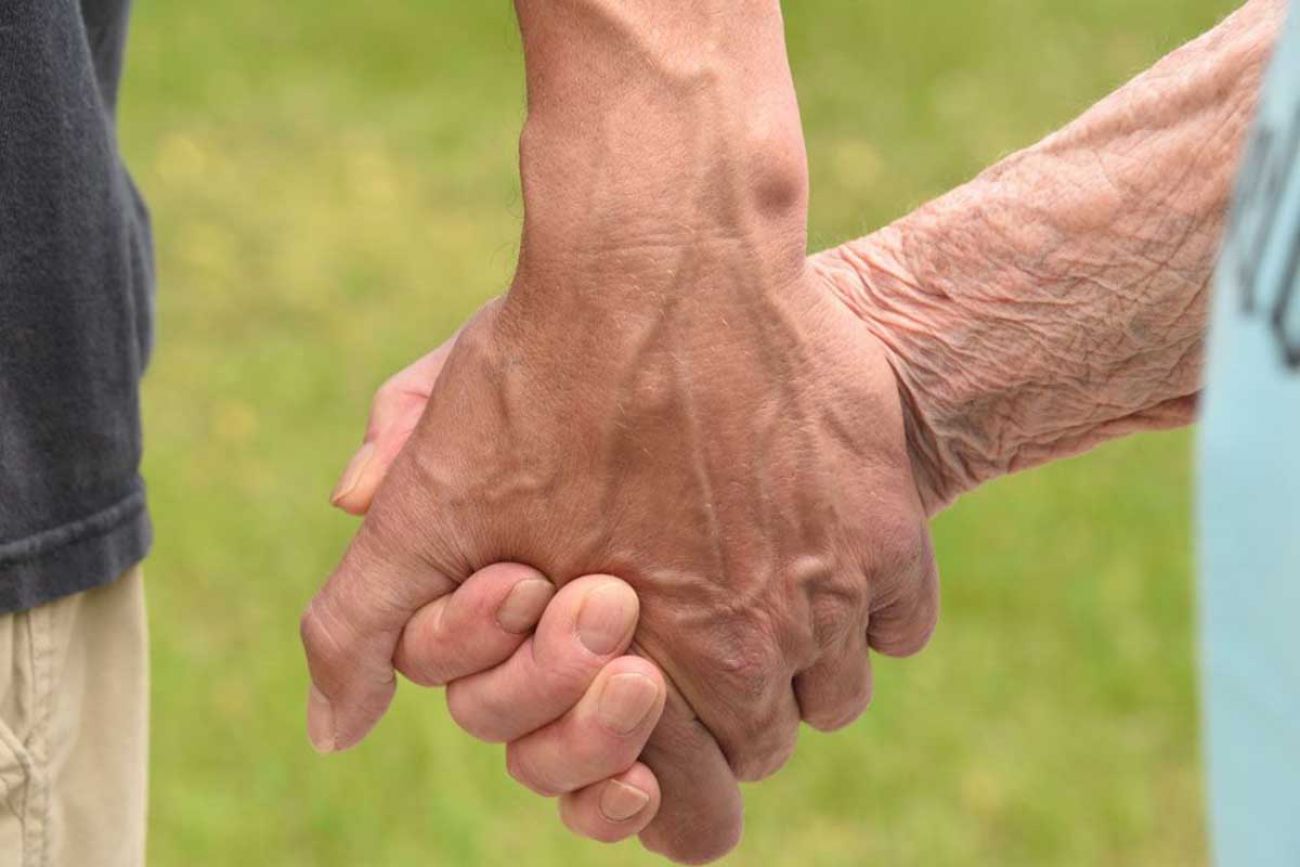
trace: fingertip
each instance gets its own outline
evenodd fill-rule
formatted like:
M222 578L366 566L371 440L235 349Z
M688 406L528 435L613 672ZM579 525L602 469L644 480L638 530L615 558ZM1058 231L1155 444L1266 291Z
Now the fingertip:
M328 701L328 711L322 715L318 705L309 700L308 717L309 736L318 752L324 754L341 753L352 749L364 741L386 713L395 693L396 685L395 681L382 687L375 688L360 700L350 704ZM320 735L320 743L315 739Z
M648 849L679 863L704 863L720 858L738 845L743 828L743 803L740 790L723 753L714 737L695 716L677 691L670 689L669 699L661 719L642 754L642 761L652 770L663 791L663 798L654 820L640 834L641 843Z
M667 692L663 678L652 664L638 657L627 656L609 662L598 673L579 702L558 719L509 742L507 749L507 768L514 779L535 792L549 797L575 792L624 771L636 762L662 715Z
M301 619L300 631L312 684L307 707L308 734L314 746L321 752L339 752L350 748L363 740L387 711L396 688L395 677L391 664L393 642L381 626L369 635L358 633L337 615L323 613L331 610L330 584L308 606Z
M653 821L659 809L661 797L658 781L647 766L637 763L623 773L559 798L559 808L562 821L574 834L603 843L615 843L637 834Z
M328 754L335 751L335 734L332 708L327 697L314 684L309 688L307 723L309 740L316 751L321 754Z
M667 696L667 689L662 675L655 665L640 657L626 656L608 663L598 676L589 693L595 696L594 712L595 718L605 730L621 738L627 738L640 731L647 736L662 714Z
M606 783L598 801L598 808L602 817L611 824L617 824L628 821L644 810L650 801L650 795L642 789L613 779Z
M657 778L647 766L638 762L626 771L610 779L604 784L599 801L599 812L610 824L624 824L634 821L648 824L653 818L662 797Z
M496 691L482 689L472 677L452 680L445 687L445 699L448 713L454 723L472 737L485 743L507 743L515 733L501 724L501 720L510 718L510 709L497 700Z
M733 851L739 844L743 835L743 819L737 815L725 824L706 829L696 836L669 836L657 833L655 829L649 828L640 835L641 842L646 849L679 864L688 865L702 865L717 861Z
M394 657L394 667L405 677L416 685L429 688L444 686L451 679L446 664L445 655L438 651L443 632L442 625L454 593L460 591L454 591L425 606L414 614L403 629Z
M619 652L627 647L635 630L639 616L639 597L627 583L612 576L588 576L589 587L584 592L576 620L576 627L579 639L589 652L598 657L608 656Z
M634 674L642 676L653 683L658 693L666 697L667 691L667 686L665 678L659 667L646 657L629 654L619 657L607 663L602 670L602 674L608 675L619 674Z
M546 779L545 775L538 772L532 764L529 750L519 748L520 741L512 741L506 745L505 757L507 774L515 781L535 794L545 798L552 798L565 794L565 790L553 787Z
M906 609L901 615L891 610L872 615L872 620L868 630L868 644L871 649L885 656L898 659L905 659L915 656L928 647L937 629L937 614L922 609L920 615Z
M400 449L391 444L383 444L365 465L357 481L346 494L335 499L334 505L347 513L361 518L368 514L375 497Z
M587 576L566 584L547 605L532 636L513 636L514 652L490 670L450 680L447 695L449 709L457 723L471 735L489 742L512 742L559 719L581 700L604 665L628 647L636 627L636 595L627 584L609 576Z
M369 499L361 501L355 501L351 499L341 499L332 502L333 507L351 516L360 518L365 516L368 511L370 503Z
M368 511L373 498L373 495L365 496L357 494L354 490L344 495L332 496L331 505L339 510L355 517L364 517Z
M813 666L797 675L792 682L801 717L811 728L823 732L833 732L852 724L866 712L872 700L874 684L870 655L863 634L854 637L848 645L824 657Z
M506 661L531 632L544 613L555 592L554 586L537 569L518 563L499 563L480 569L453 591L416 612L403 630L395 660L398 670L412 681L424 686L439 686L489 670Z
M350 512L359 500L354 495L366 474L366 470L376 454L376 445L372 442L365 442L352 456L331 494L331 504Z
M505 632L515 635L524 635L532 631L540 620L548 604L555 594L555 586L539 574L535 573L530 577L524 577L515 584L496 611L496 622Z
M936 563L932 557L922 563L920 573L913 581L907 593L887 606L871 612L868 623L867 636L870 647L883 655L898 658L906 658L916 655L927 647L933 638L939 622L941 603L939 571Z
M826 734L837 732L855 723L865 715L870 703L870 697L868 694L851 705L837 711L829 711L807 714L803 720L813 730Z

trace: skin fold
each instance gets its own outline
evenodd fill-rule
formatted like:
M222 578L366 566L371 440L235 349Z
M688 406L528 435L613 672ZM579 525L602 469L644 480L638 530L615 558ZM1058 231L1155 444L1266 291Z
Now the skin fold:
M548 707L539 727L578 707L604 672L593 659L547 700L518 676L532 651L507 641L447 677L421 678L447 652L410 629L490 563L523 563L561 587L600 572L626 581L640 600L631 649L664 678L665 705L636 766L626 744L602 747L613 759L591 762L585 789L541 784L511 763L526 786L559 795L569 827L600 840L640 831L645 845L680 861L707 861L735 846L742 818L736 781L767 776L790 756L800 719L829 730L855 719L870 700L869 648L900 655L919 651L935 627L939 592L926 518L978 484L1130 432L1190 422L1199 388L1208 286L1239 152L1285 4L1258 0L1109 97L1068 127L877 234L806 259L807 168L777 2L517 1L528 76L529 112L520 148L525 212L519 269L507 295L483 309L456 337L380 389L364 446L336 490L335 503L366 518L341 565L304 615L303 633L314 685L308 720L318 746L341 750L360 740L388 706L396 667L418 682L449 682L453 714L470 733L513 744L529 736L502 719L525 695ZM632 825L600 824L596 800L624 769L654 794Z
M1119 435L1191 423L1200 391L1210 285L1245 136L1255 112L1263 74L1286 12L1282 0L1255 0L1210 33L1178 50L1057 133L875 235L827 252L815 264L830 275L842 298L886 345L909 411L909 440L931 512L989 479L1080 452Z

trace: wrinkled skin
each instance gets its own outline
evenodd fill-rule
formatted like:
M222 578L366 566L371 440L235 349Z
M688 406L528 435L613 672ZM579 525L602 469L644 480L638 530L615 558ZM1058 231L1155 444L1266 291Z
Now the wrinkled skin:
M393 694L393 651L410 616L484 566L501 562L525 563L560 584L585 574L612 574L633 585L642 604L633 648L660 666L668 681L668 704L642 758L661 783L663 806L641 839L650 847L686 861L715 857L734 845L741 827L737 780L756 780L780 768L793 750L800 718L827 730L856 719L871 697L868 647L900 655L920 649L933 629L938 605L935 567L904 428L898 381L878 340L806 257L807 175L803 142L777 16L749 18L746 30L720 29L718 39L752 40L735 48L741 63L718 60L708 42L696 63L657 63L655 45L636 43L649 65L626 68L620 46L575 59L568 36L527 40L531 109L520 152L526 215L519 267L509 293L465 326L441 368L427 406L379 490L344 561L304 616L302 628L315 687L310 724L337 749L357 743L382 714ZM452 713L471 734L491 738L454 684L448 692ZM607 74L606 59L624 71L616 87L592 89ZM583 46L611 32L598 21Z
M697 318L637 323L614 335L593 335L516 315L509 302L485 310L461 335L421 422L375 505L358 544L380 544L387 533L403 537L413 514L429 516L417 554L424 569L457 578L494 561L528 562L560 582L591 571L617 574L636 587L644 606L637 644L664 669L720 741L742 778L761 777L788 755L798 714L791 678L813 722L830 728L855 718L867 701L866 635L882 650L909 653L925 642L934 616L934 576L923 512L912 480L892 374L867 332L809 276L772 297L730 305L725 342Z
M793 739L793 713L828 729L858 713L870 690L865 645L900 654L921 646L938 607L920 500L932 511L986 479L1072 453L1125 432L1187 422L1194 407L1208 283L1237 153L1284 4L1254 1L1209 36L1176 53L1062 131L882 233L803 263L805 181L790 154L802 151L791 100L782 105L779 62L744 43L731 64L709 60L733 35L759 31L752 9L740 28L705 1L680 8L718 25L697 65L664 64L654 38L680 53L691 43L667 28L622 26L531 44L530 78L533 172L525 171L525 257L509 297L472 322L454 352L439 349L393 381L402 397L381 462L401 454L348 558L303 622L315 683L337 706L329 725L340 747L354 743L382 712L392 691L391 648L413 606L447 593L475 566L503 558L531 562L562 581L591 569L630 580L643 599L637 645L671 676L669 703L643 757L662 785L663 806L642 840L680 860L711 859L734 843L740 817L729 768L749 779L780 765ZM453 712L471 733L486 734L478 710L451 686ZM613 41L604 66L581 57L600 48L600 33L651 36ZM651 15L662 5L590 2L606 10ZM755 130L776 130L785 158L765 153ZM539 13L538 30L570 19Z
M366 532L382 533L389 521L397 533L414 512L430 516L441 531L419 552L430 570L456 577L502 559L531 563L560 582L589 571L622 576L640 593L644 610L637 645L665 669L746 778L761 776L788 752L798 714L788 682L793 679L815 722L830 728L854 718L867 700L866 644L868 629L881 649L906 653L923 645L935 611L933 573L924 515L911 476L892 373L862 326L811 278L803 278L778 297L732 306L724 344L699 319L650 321L612 339L554 338L549 323L512 317L510 303L487 309L461 336L404 459L394 466L391 498L382 490Z
M733 299L712 322L709 304L688 301L644 320L584 324L581 310L520 311L508 298L484 309L459 335L419 422L380 490L348 556L304 625L309 647L327 660L317 681L338 709L357 701L361 714L335 719L342 745L360 738L391 695L392 642L410 613L485 565L507 561L529 563L561 584L581 574L618 574L637 590L643 606L636 646L663 669L676 689L667 716L683 721L694 715L715 738L738 778L756 779L777 769L791 753L799 719L830 730L859 716L871 695L867 646L900 655L924 645L937 612L937 586L924 513L913 481L894 376L875 340L811 269L777 292ZM330 654L365 659L356 639L381 640L370 678L332 675ZM329 624L351 620L336 607L363 596L385 602L340 638ZM646 760L653 770L668 764L675 745L655 736ZM674 822L672 771L668 770L660 822Z

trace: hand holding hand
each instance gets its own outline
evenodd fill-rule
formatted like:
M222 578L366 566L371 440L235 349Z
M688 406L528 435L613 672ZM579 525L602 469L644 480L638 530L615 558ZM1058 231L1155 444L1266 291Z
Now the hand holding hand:
M897 382L883 347L804 258L807 183L798 117L780 43L778 18L749 17L742 29L714 35L743 59L719 67L700 57L704 76L676 56L638 81L617 80L613 92L591 91L608 58L556 53L555 18L538 19L530 50L530 121L524 137L525 231L519 269L508 296L469 322L447 355L426 406L394 460L344 561L302 622L312 673L323 701L312 709L339 748L357 742L382 713L393 692L392 664L404 627L415 614L490 562L526 562L562 586L584 574L606 573L626 579L642 600L635 647L668 675L668 705L643 757L663 787L663 807L643 836L647 845L681 858L710 858L735 844L741 820L736 779L757 779L777 769L792 751L800 719L831 729L859 715L871 695L867 648L906 654L925 644L937 613L937 585L923 508L912 471ZM531 72L549 61L557 68L535 81ZM582 93L585 99L565 104L556 94ZM653 41L635 46L654 57Z
M637 597L625 583L608 576L583 576L555 594L552 584L532 569L516 564L498 564L479 571L454 592L421 610L407 626L398 649L397 666L414 681L426 686L446 686L452 717L470 733L488 742L507 743L507 767L514 778L540 795L559 798L562 819L576 832L610 843L640 832L657 814L660 796L657 780L637 759L661 715L666 692L661 674L649 661L625 654L637 622Z

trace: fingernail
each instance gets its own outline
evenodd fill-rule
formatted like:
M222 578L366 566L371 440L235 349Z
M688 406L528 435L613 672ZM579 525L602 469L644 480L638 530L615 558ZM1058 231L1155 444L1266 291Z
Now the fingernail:
M650 802L650 795L642 790L619 781L611 781L606 784L599 801L599 809L604 818L614 823L624 822L638 814Z
M658 689L654 682L642 674L626 673L611 676L602 689L598 704L598 719L609 729L621 735L627 735L634 731L646 721L658 697Z
M336 505L351 492L358 484L366 467L373 456L376 447L371 443L364 443L350 460L343 474L331 495L331 503Z
M553 594L554 588L550 582L540 578L532 578L522 581L513 588L497 611L497 623L508 633L519 635L529 632L536 625Z
M323 755L335 751L333 711L329 701L314 685L310 688L308 710L308 734L314 748Z
M577 619L577 629L581 643L591 652L599 656L608 655L618 650L635 626L637 611L637 599L627 586L609 580L587 593Z

